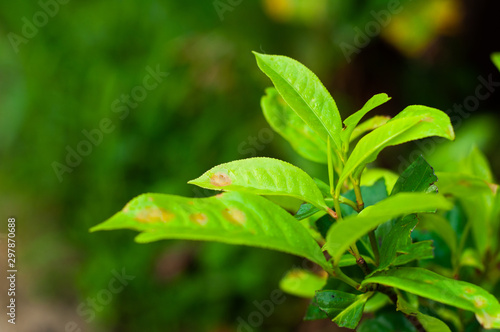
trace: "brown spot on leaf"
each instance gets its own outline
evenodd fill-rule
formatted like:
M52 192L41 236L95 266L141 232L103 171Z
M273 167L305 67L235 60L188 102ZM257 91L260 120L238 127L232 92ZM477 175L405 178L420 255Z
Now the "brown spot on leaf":
M202 213L194 213L189 216L190 220L201 226L205 226L208 221L208 219L206 215Z
M210 183L215 186L218 187L222 187L230 185L232 182L231 178L225 173L220 172L213 174L210 178Z
M240 226L244 226L246 221L246 216L244 212L238 209L234 208L226 208L222 213L223 217L227 220L236 225Z
M495 194L496 196L498 189L499 186L496 184L492 183L488 183L489 188L490 188L494 195Z
M458 181L459 185L466 187L470 187L471 185L471 183L469 181L465 180L460 180Z
M154 200L152 196L150 196L146 199L148 199L148 201L153 202L153 200Z
M163 209L155 206L145 208L138 213L135 218L138 221L142 223L167 222L175 218L174 214Z
M424 118L420 121L426 122L430 122L430 123L434 121L434 118L430 117L426 117Z
M470 294L472 294L476 292L475 289L467 287L464 289L465 293Z
M473 302L474 300L474 306L479 309L484 308L487 304L487 302L485 298L481 296L475 296Z
M215 197L218 198L222 198L224 194L222 193L218 193L220 194L216 194Z

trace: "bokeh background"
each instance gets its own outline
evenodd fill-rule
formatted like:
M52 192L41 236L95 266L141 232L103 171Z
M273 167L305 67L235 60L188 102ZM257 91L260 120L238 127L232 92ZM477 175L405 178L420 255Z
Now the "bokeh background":
M89 228L111 216L135 196L148 191L199 197L213 194L185 184L214 165L253 156L273 156L296 164L315 176L325 178L325 167L300 159L280 136L272 134L260 111L260 99L270 82L258 69L251 51L287 55L301 61L317 74L331 92L344 117L358 109L375 93L386 92L394 99L373 113L394 115L409 104L423 104L450 112L461 144L477 144L489 157L498 178L500 167L498 143L500 88L492 85L489 97L474 103L477 86L484 80L500 81L500 75L489 59L492 52L500 50L499 2L491 0L372 0L368 1L248 0L184 1L166 0L120 1L41 0L0 3L0 208L5 224L0 230L2 272L6 270L6 218L17 218L18 318L15 328L0 318L0 331L46 332L73 331L221 331L336 331L331 322L301 322L308 301L290 296L254 329L240 324L258 309L255 304L267 300L285 272L302 261L292 256L259 249L181 241L165 241L144 245L133 243L134 231L88 233ZM112 126L74 166L61 171L70 149L77 149L87 139L83 132L97 129L105 118ZM410 144L383 152L379 165L399 171L414 151L425 150L425 145ZM125 272L132 280L109 299L102 296L117 273ZM144 77L152 70L162 72L154 89L142 90ZM2 306L7 303L5 277L1 281L0 299ZM87 301L100 296L95 307ZM432 147L428 154L437 153L440 147Z

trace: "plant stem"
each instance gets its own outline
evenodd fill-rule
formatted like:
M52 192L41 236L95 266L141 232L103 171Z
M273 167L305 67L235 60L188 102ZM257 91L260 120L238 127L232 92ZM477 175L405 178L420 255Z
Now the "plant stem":
M339 222L341 222L342 218L340 207L340 195L337 196L335 192L335 184L334 177L333 162L331 146L330 138L328 136L327 143L328 171L329 175L330 193L333 199L334 205L335 213L329 209L328 213L335 219ZM368 275L370 272L367 264L363 257L362 258L357 247L356 243L349 247L349 252L354 256L359 267L361 268L365 275ZM345 157L344 155L339 155L342 164L343 164ZM359 209L359 203L358 206Z
M356 197L358 212L361 212L364 208L364 202L362 196L360 185L360 178L354 179L351 175L351 179ZM375 260L376 265L378 266L380 258L379 249L374 230L369 231L370 246L371 245Z
M358 211L362 211L364 207L364 204L361 192L360 185L360 179L356 179L356 181L351 175L351 180L353 184L354 190L356 197L357 204L358 208Z
M351 207L356 211L359 212L358 207L356 203L342 196L339 196L339 203L345 204Z
M351 286L357 290L363 291L364 289L361 285L343 273L339 267L334 267L333 274L333 276L339 280L340 280Z

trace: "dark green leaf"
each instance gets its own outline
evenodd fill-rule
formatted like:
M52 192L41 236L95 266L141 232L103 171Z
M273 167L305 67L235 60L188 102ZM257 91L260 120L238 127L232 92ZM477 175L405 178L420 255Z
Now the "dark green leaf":
M431 259L434 257L434 250L432 241L421 241L416 243L413 243L406 248L402 250L398 251L398 256L391 264L397 266L406 264L414 260L418 260Z
M434 173L433 169L426 161L422 156L419 156L401 175L395 185L391 193L393 195L399 192L426 192L438 179Z
M303 203L305 204L302 204L298 211L295 215L295 218L298 220L302 220L311 216L315 214L321 210L313 205L314 204L307 203Z
M395 260L398 252L408 247L412 243L410 233L416 227L418 220L414 213L396 221L388 233L384 238L380 250L380 263L378 268L374 272L385 270L391 266Z
M409 214L416 213L433 212L437 209L451 209L452 206L442 195L421 193L399 193L363 210L358 216L351 216L341 221L334 224L330 229L327 235L325 247L333 258L335 264L337 264L344 253L349 247L364 235L381 224L393 218Z
M358 325L363 313L364 306L373 293L369 292L361 295L356 295L339 291L329 290L324 291L317 291L313 303L313 305L317 306L321 311L325 312L328 317L339 326L353 329Z
M387 271L380 272L373 276L364 280L361 285L365 286L371 283L382 284L388 286L397 288L422 297L470 311L474 312L478 321L486 328L500 328L500 305L495 297L480 287L466 282L447 278L430 271L422 268L403 267L401 268L394 268Z

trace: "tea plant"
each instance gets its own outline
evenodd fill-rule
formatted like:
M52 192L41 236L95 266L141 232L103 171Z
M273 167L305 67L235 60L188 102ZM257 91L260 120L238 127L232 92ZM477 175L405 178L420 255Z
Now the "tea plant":
M478 149L473 149L464 158L454 161L455 170L436 174L423 157L419 157L399 177L388 170L367 168L384 148L432 136L454 141L455 135L449 118L443 111L420 105L408 106L395 117L376 116L361 122L366 113L390 100L384 92L374 96L360 109L342 122L336 103L317 77L302 64L289 58L255 53L258 66L273 82L275 88L268 88L261 102L264 114L271 127L288 141L302 157L326 165L330 184L312 178L302 170L286 162L270 158L252 158L234 161L214 167L190 183L206 189L219 190L224 192L208 198L191 198L160 194L144 194L132 200L119 212L91 230L133 229L140 232L135 241L144 243L165 239L207 240L273 249L306 258L321 267L323 273L301 270L290 271L279 284L283 290L298 296L313 298L304 319L330 319L339 326L364 331L470 331L500 327L500 303L491 293L497 289L500 276L500 248L498 244L500 203L487 161ZM364 313L371 313L371 317L359 324Z

